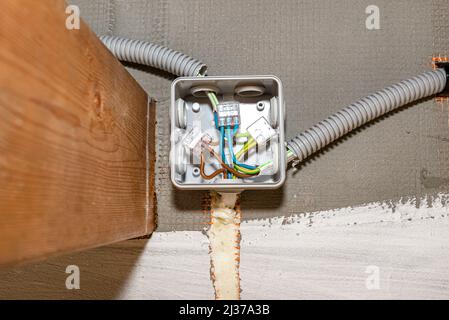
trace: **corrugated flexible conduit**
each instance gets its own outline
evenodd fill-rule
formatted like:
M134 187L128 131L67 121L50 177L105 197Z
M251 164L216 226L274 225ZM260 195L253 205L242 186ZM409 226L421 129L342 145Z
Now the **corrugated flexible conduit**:
M116 58L122 61L131 62L149 66L180 76L196 76L205 75L208 67L202 62L182 53L169 48L145 41L128 39L114 36L109 36L105 35L100 37L100 39Z
M334 114L293 138L287 143L288 153L288 162L295 159L302 161L312 154L357 128L393 110L415 101L442 92L446 85L447 77L445 69L436 69L390 86L355 102ZM146 65L180 76L201 76L206 74L207 66L200 61L177 51L145 41L135 40L112 36L101 36L100 39L119 60Z
M293 138L287 143L288 151L288 157L290 161L295 159L302 161L315 152L319 150L353 130L387 113L400 107L423 98L431 96L440 92L445 88L447 79L446 73L444 69L437 69L435 70L426 72L410 79L399 82L355 102L334 114Z

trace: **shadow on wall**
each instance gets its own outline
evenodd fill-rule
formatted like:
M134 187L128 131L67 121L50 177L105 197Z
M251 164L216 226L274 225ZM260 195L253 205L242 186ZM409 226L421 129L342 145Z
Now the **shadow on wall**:
M135 63L129 62L122 62L122 63L125 67L133 69L147 73L159 77L159 78L168 80L172 81L176 79L176 76L173 75L165 71L152 67Z
M138 260L147 244L148 238L138 240L130 240L115 244L59 257L51 258L39 263L0 270L0 299L118 299L134 269ZM78 266L80 271L80 289L66 289L66 280L70 275L65 269L71 265Z

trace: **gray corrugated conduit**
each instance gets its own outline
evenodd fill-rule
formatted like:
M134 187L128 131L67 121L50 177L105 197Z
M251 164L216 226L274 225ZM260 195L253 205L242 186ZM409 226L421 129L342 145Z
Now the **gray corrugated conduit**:
M346 107L293 138L287 144L289 161L296 159L301 161L336 140L353 130L393 110L417 100L442 92L446 85L447 76L444 69L436 69L390 86L366 97ZM101 36L100 39L119 60L137 63L160 69L179 76L202 76L206 74L207 66L202 62L177 51L145 41L128 39L112 36Z
M302 161L312 154L351 131L393 110L417 100L439 93L446 87L446 72L442 69L436 69L390 86L366 97L346 107L293 138L287 144L289 151L289 160L295 159Z
M205 75L208 67L202 62L182 53L163 46L140 40L134 40L113 36L107 36L105 35L100 37L100 39L116 58L122 61L131 62L149 66L171 73L178 76L196 76Z

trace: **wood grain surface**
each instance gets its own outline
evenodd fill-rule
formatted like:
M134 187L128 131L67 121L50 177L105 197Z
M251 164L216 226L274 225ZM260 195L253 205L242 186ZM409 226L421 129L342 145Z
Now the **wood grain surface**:
M153 189L155 104L119 62L111 55L85 23L81 21L80 30L67 30L66 25L66 3L59 0L36 1L30 0L3 0L0 16L0 265L41 258L63 252L84 249L151 233L154 227L154 194Z

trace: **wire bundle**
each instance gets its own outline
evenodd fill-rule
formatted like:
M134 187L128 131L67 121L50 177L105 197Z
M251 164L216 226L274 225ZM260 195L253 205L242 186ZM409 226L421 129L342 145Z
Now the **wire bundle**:
M228 179L253 177L259 174L261 170L259 166L251 165L246 164L240 161L244 154L246 154L252 148L256 146L255 140L247 134L238 134L239 124L223 126L219 126L218 119L217 106L219 103L215 93L211 92L207 92L207 96L211 102L214 116L215 125L220 134L219 139L219 155L209 146L207 144L203 144L203 148L209 151L220 163L222 167L209 175L204 172L204 156L202 153L201 158L200 170L202 178L209 180L215 177L219 174L223 174ZM247 137L248 140L237 154L234 153L234 137ZM228 163L225 152L226 140L230 156L230 163Z

